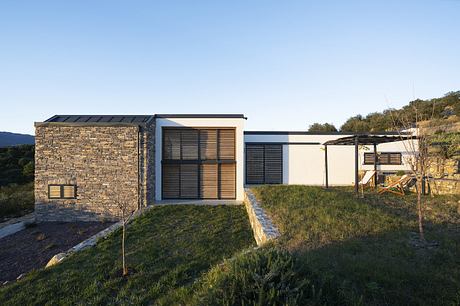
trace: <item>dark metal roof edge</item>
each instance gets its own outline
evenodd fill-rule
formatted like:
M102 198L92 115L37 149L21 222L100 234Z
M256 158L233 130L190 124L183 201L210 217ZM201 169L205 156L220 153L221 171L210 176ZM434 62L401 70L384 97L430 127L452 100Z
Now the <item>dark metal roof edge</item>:
M247 117L244 116L244 114L155 114L154 117L157 118L238 118L247 120Z
M342 132L318 132L298 131L245 131L244 134L247 135L348 135L352 136L359 135L377 135L375 136L381 135L385 136L386 135L399 135L399 133L397 132L374 132L364 133Z
M61 114L57 115L54 115L42 122L54 122L53 120L59 117L152 117L148 119L151 120L154 116L152 115L148 115L144 114L142 115L137 114L130 115L132 114L120 114L112 115L92 114L83 114L85 115L79 114L75 114L71 115L65 114Z
M44 121L46 122L34 122L34 126L36 127L45 126L117 126L121 127L125 126L136 126L145 127L147 122L142 123L138 123L116 122L48 122Z

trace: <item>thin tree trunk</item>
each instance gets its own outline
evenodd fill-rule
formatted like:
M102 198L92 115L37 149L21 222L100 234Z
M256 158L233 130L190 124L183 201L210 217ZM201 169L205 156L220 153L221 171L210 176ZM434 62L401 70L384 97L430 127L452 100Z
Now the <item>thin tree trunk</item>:
M128 273L126 266L125 255L125 235L126 237L125 230L125 223L123 220L122 235L122 258L123 272L123 276L126 276Z
M425 241L423 225L423 218L422 199L422 190L423 178L418 177L417 180L417 186L418 184L417 193L417 201L418 219L418 223L420 240Z

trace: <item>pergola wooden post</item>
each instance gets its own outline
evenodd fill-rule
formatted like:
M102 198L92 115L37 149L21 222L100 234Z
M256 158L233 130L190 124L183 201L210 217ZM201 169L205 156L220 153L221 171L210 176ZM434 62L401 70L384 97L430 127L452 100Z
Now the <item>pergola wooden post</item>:
M355 154L355 193L358 194L359 192L359 140L358 136L355 136L354 140Z
M378 181L377 168L378 159L377 150L377 145L374 141L373 145L374 151L374 172L375 170L374 179L374 188L377 189L378 185L377 179Z
M325 158L325 187L327 188L329 187L328 176L328 158L327 145L324 146Z

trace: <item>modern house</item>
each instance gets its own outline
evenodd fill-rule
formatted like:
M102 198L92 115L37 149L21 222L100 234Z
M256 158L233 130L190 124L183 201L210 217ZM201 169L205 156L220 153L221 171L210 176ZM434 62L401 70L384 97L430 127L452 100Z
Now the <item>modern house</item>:
M35 187L36 215L38 220L63 221L111 219L119 215L116 203L123 201L135 209L148 205L170 201L244 201L244 186L258 184L291 184L324 185L327 179L329 185L353 185L355 181L355 150L349 146L328 146L326 160L324 143L355 135L351 133L314 133L294 131L245 131L244 127L246 119L242 114L204 114L200 115L168 114L158 115L103 115L56 115L43 122L36 122ZM362 147L359 153L359 170L375 169L374 160L381 173L393 173L400 170L406 171L410 169L405 160L405 150L402 141L379 144L378 158L374 159L373 147ZM397 133L380 133L374 136L392 137L396 140Z

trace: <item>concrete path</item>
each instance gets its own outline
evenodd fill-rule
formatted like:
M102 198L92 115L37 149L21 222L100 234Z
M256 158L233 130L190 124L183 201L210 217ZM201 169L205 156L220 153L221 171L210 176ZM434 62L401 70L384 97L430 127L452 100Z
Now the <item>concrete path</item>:
M212 206L221 205L242 205L243 203L242 201L228 200L163 200L161 201L157 201L151 206L162 205L208 205Z
M35 217L34 213L32 213L21 217L15 218L14 218L2 223L0 223L0 239L15 233L21 230L25 229L26 225L30 224L35 222Z

